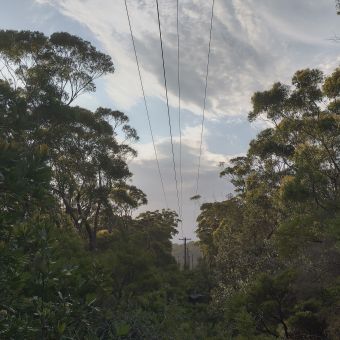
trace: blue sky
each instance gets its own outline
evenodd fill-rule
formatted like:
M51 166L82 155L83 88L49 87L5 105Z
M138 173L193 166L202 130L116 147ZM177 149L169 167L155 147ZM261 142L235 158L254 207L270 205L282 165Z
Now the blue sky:
M219 162L227 162L231 158L245 153L249 142L266 124L264 120L251 124L246 119L250 107L250 97L254 91L267 89L273 82L280 81L288 83L297 69L318 67L327 74L340 64L340 45L328 39L340 33L340 17L336 15L334 0L216 0L206 118L203 142L202 167L199 193L203 196L200 202L194 202L189 199L194 193L199 150L199 143L209 31L210 0L180 0L181 78L182 101L183 201L183 226L186 237L194 238L195 221L200 203L222 199L233 189L226 179L219 179ZM83 95L77 103L94 110L98 105L122 110L129 115L132 124L138 131L141 140L135 147L139 153L137 158L128 162L134 174L132 181L146 192L150 204L142 209L160 209L165 207L155 161L131 43L123 0L3 0L0 15L1 28L38 30L48 34L58 31L66 31L84 38L112 57L116 68L116 73L97 82L97 93ZM176 209L177 205L169 139L155 7L155 0L128 0L146 94L170 208ZM159 0L165 47L165 57L177 166L178 162L179 139L177 97L177 65L176 0Z

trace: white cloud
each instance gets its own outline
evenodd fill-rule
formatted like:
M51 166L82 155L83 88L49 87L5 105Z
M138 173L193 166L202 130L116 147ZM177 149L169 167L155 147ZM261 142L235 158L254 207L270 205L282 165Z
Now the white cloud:
M317 18L321 16L333 28L336 18L329 17L331 13L323 9L329 8L331 0L326 0L322 3L316 0L289 0L282 2L263 0L233 0L229 1L216 1L209 83L208 88L207 119L217 119L226 115L244 114L250 107L250 96L256 90L266 87L271 83L279 79L288 80L296 66L300 67L302 59L306 66L319 65L325 53L335 54L336 48L326 41L328 31L322 26L316 27ZM41 3L48 3L54 6L65 15L88 27L100 42L107 53L111 55L117 67L115 75L107 78L107 92L118 106L124 109L131 108L141 96L141 92L129 34L128 24L123 1L95 0L35 0ZM206 67L211 5L210 1L202 0L181 0L180 5L181 68L181 79L183 107L198 115L202 115L205 72ZM163 77L162 73L155 2L151 0L129 1L128 3L147 95L164 99ZM170 103L177 106L177 73L176 2L160 0L161 19L163 31ZM303 52L306 44L313 45L315 52L314 56Z
M189 159L197 157L196 163L198 163L198 158L200 147L201 125L186 127L181 131L183 136L181 140L182 150L188 154L183 154L183 164L187 164L189 153L191 158ZM207 168L216 167L221 161L225 161L226 155L210 152L204 138L202 144L202 151L201 166ZM153 146L152 142L148 143L138 144L135 147L138 153L138 157L132 162L138 164L155 159ZM170 145L170 138L164 137L159 139L155 142L159 160L168 159L171 152ZM179 162L179 151L180 139L178 136L173 138L174 149L176 150L176 162ZM206 128L204 134L206 138L210 133ZM188 167L192 167L191 161L188 166Z
M198 205L206 201L221 200L232 188L226 179L219 178L219 163L228 161L231 158L239 155L226 155L210 152L204 142L202 147L201 172L199 187L199 193L202 197L199 202L189 200L195 193L196 179L200 140L200 125L183 129L182 150L183 203L183 227L186 235L190 237L195 237L194 232L195 221L198 211ZM152 202L152 209L162 209L165 205L162 194L161 185L155 162L152 143L137 146L139 156L128 165L134 174L133 183L148 193L149 202ZM171 156L171 148L169 138L159 139L156 145L159 157L159 161L165 187L169 207L177 211L177 197ZM178 157L179 139L177 136L174 140L174 147L176 151L176 158L178 186L180 192L179 155ZM150 210L150 206L141 208ZM208 130L205 134L209 135Z
M250 108L250 98L253 92L266 89L275 81L289 82L296 69L318 67L328 73L339 64L338 45L326 39L340 32L340 21L336 15L333 0L284 0L280 1L266 0L216 0L206 117L207 123L215 122L220 136L226 125L217 123L246 116ZM116 67L115 75L105 78L105 90L119 109L128 110L141 102L141 92L123 0L34 0L39 3L52 5L64 15L87 27L101 45L100 49L111 55ZM202 113L205 74L207 58L211 2L206 0L180 0L181 72L182 107L199 117ZM132 23L147 96L164 100L163 79L155 4L155 0L128 0ZM177 50L175 1L159 0L161 12L170 103L173 107L177 107ZM139 158L131 162L131 169L135 174L134 181L146 191L153 207L163 207L152 143L138 144ZM215 131L206 130L204 134L202 160L201 190L211 199L223 197L222 193L231 189L228 184L218 178L218 162L232 157L212 152L207 143L207 138L213 140ZM183 133L183 169L186 200L192 194L197 166L200 137L200 126L195 121L187 123ZM176 208L169 138L163 134L156 141L161 166L169 193L171 206ZM193 227L192 202L186 201L186 228ZM258 121L254 126L255 130L269 126L263 121ZM178 136L175 141L176 160L178 166ZM153 125L155 131L160 127Z

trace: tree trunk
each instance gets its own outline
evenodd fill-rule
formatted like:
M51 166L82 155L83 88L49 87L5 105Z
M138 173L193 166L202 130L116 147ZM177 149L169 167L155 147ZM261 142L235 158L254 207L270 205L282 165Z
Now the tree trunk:
M89 242L89 250L92 251L96 250L97 245L96 242L96 231L92 229L88 222L85 223L87 234L88 234Z

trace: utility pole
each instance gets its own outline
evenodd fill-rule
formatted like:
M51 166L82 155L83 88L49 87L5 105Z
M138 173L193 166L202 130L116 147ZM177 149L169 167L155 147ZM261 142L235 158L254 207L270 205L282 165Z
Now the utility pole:
M192 240L185 237L183 239L179 239L184 241L184 264L183 269L185 270L188 268L187 261L188 263L187 258L187 241L188 241Z

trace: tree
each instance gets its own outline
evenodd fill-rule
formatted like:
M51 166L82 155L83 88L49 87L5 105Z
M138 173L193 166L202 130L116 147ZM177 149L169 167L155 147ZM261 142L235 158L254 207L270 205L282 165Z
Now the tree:
M138 215L135 221L135 226L140 234L140 245L146 248L148 252L156 259L156 265L161 268L170 264L175 264L174 259L171 254L172 245L170 240L178 233L177 228L179 220L177 214L173 211L164 209L161 211L148 211Z
M102 212L112 219L116 211L117 205L122 203L123 196L118 199L117 192L118 188L128 190L128 186L123 182L131 176L125 161L126 156L135 154L134 150L125 144L119 144L116 139L117 130L121 127L127 138L132 140L136 139L135 131L125 124L128 119L123 113L100 108L94 113L77 107L69 109L68 119L56 124L51 124L39 137L50 146L51 167L53 172L53 190L61 199L66 211L71 217L75 226L81 233L86 231L91 249L96 249L96 234L99 229L110 229L110 226L100 225L105 219ZM136 202L127 201L128 197L124 197L126 204L137 205L146 201Z
M75 106L70 106L77 97L85 92L95 91L94 81L101 76L114 71L110 57L98 51L88 42L67 33L53 33L49 38L38 32L22 31L0 31L0 60L3 64L1 74L4 79L3 84L4 105L11 100L11 91L16 93L15 112L6 114L4 124L11 123L25 124L22 128L23 144L38 148L44 145L48 154L48 165L51 170L51 189L72 219L74 225L80 232L88 237L90 249L96 249L96 234L99 229L112 229L112 223L108 226L100 224L108 220L102 215L102 211L113 220L119 206L125 205L124 211L128 212L128 206L135 207L146 202L141 191L124 183L131 176L126 163L127 157L135 156L135 151L127 144L138 139L136 131L128 125L128 118L124 113L100 107L94 112ZM124 203L122 194L118 195L118 186L121 193L123 189L131 194L126 194ZM142 197L132 199L132 191ZM126 139L122 142L118 142L118 134ZM17 113L18 118L13 120Z
M186 301L186 282L171 254L171 239L177 232L178 217L175 212L168 210L145 212L136 217L132 214L139 206L147 202L145 193L128 182L131 176L126 160L136 155L130 144L138 138L125 113L101 107L93 112L73 105L78 95L95 89L94 81L98 77L114 70L109 57L99 52L89 43L66 33L57 33L48 38L38 32L0 31L0 177L0 325L0 338L21 339L88 339L109 339L124 338L137 339L179 338L196 330L191 322L192 308Z
M339 121L340 72L338 68L326 78L319 70L308 69L295 72L291 86L275 83L269 90L255 93L252 98L253 109L249 114L250 122L263 115L271 126L264 130L251 142L246 156L234 158L222 172L220 176L228 176L235 187L235 196L225 201L203 205L201 214L198 219L198 234L205 254L212 263L216 284L212 291L213 305L219 315L226 313L230 304L234 306L238 319L244 320L231 332L241 336L282 336L286 338L303 336L316 337L325 336L327 327L331 330L337 322L330 318L325 321L322 310L336 312L336 302L328 304L322 297L330 287L337 287L336 278L340 273L336 265L340 259L340 254L337 248L340 206L340 156ZM278 306L278 290L284 292L287 287L286 273L295 272L289 279L289 301L285 298ZM245 324L254 326L253 331L244 333L240 330ZM248 299L256 299L245 309ZM310 301L317 297L316 308ZM288 303L281 311L282 303ZM241 301L235 306L232 301ZM232 318L231 323L237 322Z
M2 232L0 238L7 237L11 227L16 221L30 218L35 211L45 211L51 207L53 199L50 194L50 188L51 172L47 164L48 158L48 150L47 146L42 144L33 145L27 144L27 128L30 124L26 102L22 95L21 91L12 89L5 81L0 80L0 216Z
M98 51L88 42L80 38L65 32L55 33L48 38L41 32L0 30L0 59L2 64L1 71L2 77L15 87L25 88L29 104L34 107L47 103L60 102L69 106L81 93L95 91L94 80L108 73L113 73L114 68L110 57Z

